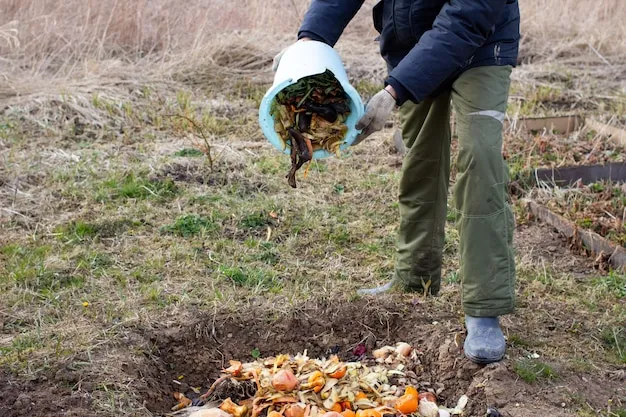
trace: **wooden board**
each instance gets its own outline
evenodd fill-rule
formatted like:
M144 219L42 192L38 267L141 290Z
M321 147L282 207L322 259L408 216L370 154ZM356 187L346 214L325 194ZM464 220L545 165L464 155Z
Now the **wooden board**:
M516 130L537 131L541 131L545 130L550 131L558 131L559 133L566 134L577 130L584 125L585 120L582 116L576 115L568 115L570 116L550 117L536 117L520 118L511 122L505 120L505 130L512 129Z
M585 123L588 127L598 132L598 134L603 135L609 136L614 142L622 146L626 146L626 130L616 127L608 125L594 119L590 118Z
M568 238L572 239L583 246L595 257L606 257L613 268L622 272L626 272L626 250L620 246L611 242L605 238L592 231L582 229L570 221L532 200L524 198L523 203L532 214L533 216L557 229L561 234Z

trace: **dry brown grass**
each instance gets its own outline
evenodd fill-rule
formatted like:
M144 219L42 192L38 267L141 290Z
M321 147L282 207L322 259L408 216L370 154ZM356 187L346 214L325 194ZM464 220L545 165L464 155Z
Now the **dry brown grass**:
M203 88L211 97L228 86L259 81L266 85L271 81L271 60L278 51L293 41L309 0L271 1L247 0L238 2L197 0L182 3L171 0L77 0L60 2L52 0L0 0L0 98L5 104L45 108L62 94L72 96L78 110L87 120L99 119L89 101L94 93L110 97L118 102L129 96L129 91L147 85L161 91L182 89L180 83L195 89ZM513 76L525 91L555 84L555 76L578 101L600 95L609 96L623 105L626 46L626 28L622 23L626 10L626 3L620 0L583 1L571 0L531 0L521 2L523 35L521 61L532 64L519 67ZM365 82L365 89L376 90L381 84L387 69L379 54L371 19L371 9L377 0L367 0L337 45L351 78Z
M604 59L618 63L626 55L626 27L623 23L626 16L626 3L620 0L561 0L557 1L543 0L520 1L522 17L522 30L524 37L522 54L545 60L602 56Z
M197 0L183 3L172 0L128 0L79 0L59 2L52 0L0 0L0 73L6 81L37 76L46 78L75 77L87 74L110 73L123 67L131 67L135 73L137 63L156 71L163 68L155 63L189 62L189 57L208 56L227 39L239 43L244 39L250 40L269 56L293 38L308 4L306 0L278 1L249 0L238 2ZM620 0L558 0L529 0L522 3L523 56L542 59L566 58L588 56L609 60L626 55L626 26L622 24L626 13L626 3ZM355 48L368 53L376 50L373 42L362 42L374 35L371 23L371 8L375 1L369 0L347 30L344 44L349 42L348 54L353 55ZM360 40L360 47L350 40Z

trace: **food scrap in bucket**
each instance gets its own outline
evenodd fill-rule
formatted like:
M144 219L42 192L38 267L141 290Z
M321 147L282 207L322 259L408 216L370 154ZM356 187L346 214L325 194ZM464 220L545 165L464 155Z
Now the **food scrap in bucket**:
M206 392L193 400L178 392L173 395L179 401L172 409L177 416L189 409L186 417L399 417L409 416L436 417L441 413L445 415L460 415L468 402L464 395L453 409L438 405L436 393L425 390L418 391L421 368L418 351L404 342L393 346L387 346L372 352L373 356L359 361L343 362L335 355L321 359L310 359L305 352L294 356L280 355L247 363L232 361Z
M276 96L272 104L271 114L274 119L274 128L283 142L284 150L289 145L292 165L290 170L286 177L290 186L296 188L296 172L307 162L312 160L314 152L322 149L337 155L348 129L345 122L350 113L350 100L340 84L329 70L321 74L306 77L280 91Z

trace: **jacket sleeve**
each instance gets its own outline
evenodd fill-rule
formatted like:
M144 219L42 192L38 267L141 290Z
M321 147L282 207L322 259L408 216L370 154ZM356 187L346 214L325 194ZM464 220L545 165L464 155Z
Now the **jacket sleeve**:
M498 19L503 11L507 0L449 0L442 9L435 20L431 29L423 34L419 41L396 67L390 73L386 83L392 85L396 90L400 90L398 105L409 99L415 102L420 102L430 95L439 85L451 76L466 63L492 32Z
M348 24L356 14L363 4L365 0L313 0L309 8L304 17L303 22L298 33L298 39L307 36L315 40L324 42L331 46L334 46Z

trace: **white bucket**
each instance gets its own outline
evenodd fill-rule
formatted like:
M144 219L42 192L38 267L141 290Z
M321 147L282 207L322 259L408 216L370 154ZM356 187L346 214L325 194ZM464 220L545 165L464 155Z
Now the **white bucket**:
M259 122L263 132L268 141L278 149L286 154L290 154L290 147L285 145L274 129L274 120L270 114L271 104L277 94L286 87L297 82L302 78L323 73L327 70L331 71L339 82L350 99L349 104L351 111L346 121L347 131L339 150L344 150L349 147L359 133L355 126L364 113L364 106L358 93L349 82L346 72L340 57L334 49L325 43L316 41L301 41L293 44L285 51L281 58L274 78L274 82L263 98L259 110ZM315 160L333 155L322 148L312 153Z

